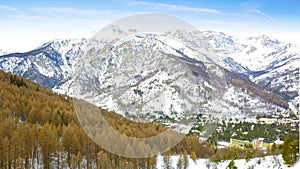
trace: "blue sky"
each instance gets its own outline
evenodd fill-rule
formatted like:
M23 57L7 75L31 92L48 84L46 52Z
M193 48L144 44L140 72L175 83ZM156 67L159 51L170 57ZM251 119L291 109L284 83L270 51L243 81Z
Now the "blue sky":
M11 52L22 52L30 50L50 40L60 38L68 38L89 37L96 31L107 24L112 22L125 16L142 12L158 12L177 16L189 22L201 30L206 30L221 31L231 35L241 37L265 34L282 40L300 44L300 12L299 8L300 4L300 0L252 0L248 1L242 0L177 0L169 1L165 0L161 1L149 0L126 0L98 1L52 0L35 1L29 0L25 1L21 0L0 0L0 50Z

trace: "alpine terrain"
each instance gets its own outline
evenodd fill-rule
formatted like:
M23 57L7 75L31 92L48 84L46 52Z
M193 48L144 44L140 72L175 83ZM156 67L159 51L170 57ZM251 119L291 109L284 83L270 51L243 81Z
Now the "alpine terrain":
M264 35L255 37L250 37L242 40L224 34L211 31L198 32L188 32L184 30L171 31L161 35L147 33L130 36L135 29L122 30L117 25L113 25L106 33L114 38L114 33L125 38L109 46L104 45L109 42L102 41L98 42L104 48L88 50L97 57L84 58L91 67L83 67L83 49L87 43L87 39L71 40L54 40L26 53L13 53L0 56L0 68L7 72L11 72L30 79L57 92L79 97L117 112L133 117L137 116L149 119L159 117L163 114L176 118L185 118L191 115L201 113L216 113L213 115L244 117L254 117L258 114L272 114L289 109L297 110L295 106L299 101L299 50L295 45L270 38ZM216 56L211 56L196 49L204 49L209 47Z

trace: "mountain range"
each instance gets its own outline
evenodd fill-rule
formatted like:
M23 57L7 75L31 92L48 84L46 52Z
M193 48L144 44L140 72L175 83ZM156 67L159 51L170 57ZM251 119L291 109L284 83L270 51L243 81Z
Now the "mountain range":
M273 114L290 108L295 109L292 103L299 103L299 57L300 51L298 47L290 43L286 43L263 35L244 39L238 39L220 32L207 31L190 33L182 30L166 33L195 48L210 45L219 60L199 54L194 55L190 48L169 39L162 35L145 34L132 36L118 43L100 50L101 57L94 58L84 58L93 61L91 70L82 69L81 64L85 46L90 41L82 39L53 40L31 51L23 53L13 53L0 56L0 69L17 74L32 80L57 92L79 97L122 114L128 113L129 109L138 112L143 112L141 116L148 114L157 117L163 112L168 115L176 118L199 112L211 113L215 115L252 116L265 113ZM122 34L125 38L130 30L122 30L115 25L108 33L113 34ZM201 40L197 39L195 34L201 34ZM100 42L104 44L109 42ZM90 72L94 74L85 74Z

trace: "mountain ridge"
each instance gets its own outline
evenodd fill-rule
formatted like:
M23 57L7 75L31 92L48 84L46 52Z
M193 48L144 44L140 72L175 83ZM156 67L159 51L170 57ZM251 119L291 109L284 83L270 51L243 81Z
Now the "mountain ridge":
M204 35L204 40L212 44L218 55L222 58L221 65L231 71L223 70L228 73L226 78L232 83L235 83L240 89L253 92L268 99L286 109L288 106L287 102L298 96L297 87L297 82L299 82L299 73L297 77L299 70L292 62L299 61L299 53L293 53L285 50L292 48L296 48L291 44L287 44L277 40L273 40L264 35L257 37L258 38L252 37L248 38L244 41L262 41L264 46L262 49L267 48L271 51L274 47L278 52L271 52L269 55L261 54L266 57L270 56L276 58L278 54L285 62L280 66L276 67L276 60L269 63L274 63L273 69L269 71L268 70L250 70L245 61L239 62L238 61L236 53L240 53L243 56L248 55L258 50L252 43L248 44L244 44L230 36L228 36L223 33L218 33L210 31L202 32ZM0 56L0 68L6 71L21 75L25 77L33 80L49 88L62 93L67 93L66 89L71 81L74 71L74 66L78 61L78 56L82 54L82 50L87 41L86 39L74 40L54 40L45 44L38 48L29 52L10 54ZM281 88L276 88L278 82L275 80L283 76L289 78L280 83ZM119 30L119 28L115 27L113 32L119 34L126 34L126 31ZM176 36L182 37L187 41L191 39L186 39L184 32L179 32ZM276 71L283 67L290 68L295 68L294 70ZM292 85L288 88L284 87L285 81L290 81ZM175 53L183 55L182 48L177 50L174 47ZM243 89L242 84L248 84L245 86L255 86L255 87ZM278 95L287 101L279 101L277 97ZM288 61L284 60L285 56L284 53L288 53L287 57ZM228 75L230 71L235 73L235 75ZM199 45L198 42L192 42L195 46ZM290 72L294 72L293 76L290 78ZM245 79L240 81L234 78L239 77L238 79ZM267 85L265 79L269 79ZM269 89L264 92L263 93L264 89ZM276 94L273 96L272 91ZM233 78L237 81L232 81ZM274 74L269 75L270 72Z

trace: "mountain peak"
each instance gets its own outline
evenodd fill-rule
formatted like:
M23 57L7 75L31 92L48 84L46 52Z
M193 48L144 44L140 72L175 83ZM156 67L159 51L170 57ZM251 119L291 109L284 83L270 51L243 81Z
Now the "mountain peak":
M246 40L253 41L255 43L259 43L264 46L269 47L274 47L272 46L277 45L283 43L278 40L274 38L268 36L264 34L261 35L257 36L253 36L246 39Z
M36 82L40 84L49 88L53 88L63 82L71 76L73 71L73 66L77 61L77 59L81 52L82 48L86 41L86 39L68 39L64 40L60 39L56 39L46 43L35 49L28 52L22 53L15 53L4 55L0 58L0 69L4 70L4 71L23 76L23 77L31 79Z
M68 38L70 39L55 39L50 41L46 43L45 43L39 47L38 48L46 47L47 46L51 46L53 48L57 50L59 50L59 48L63 47L80 45L84 44L87 40L84 38L72 39Z

